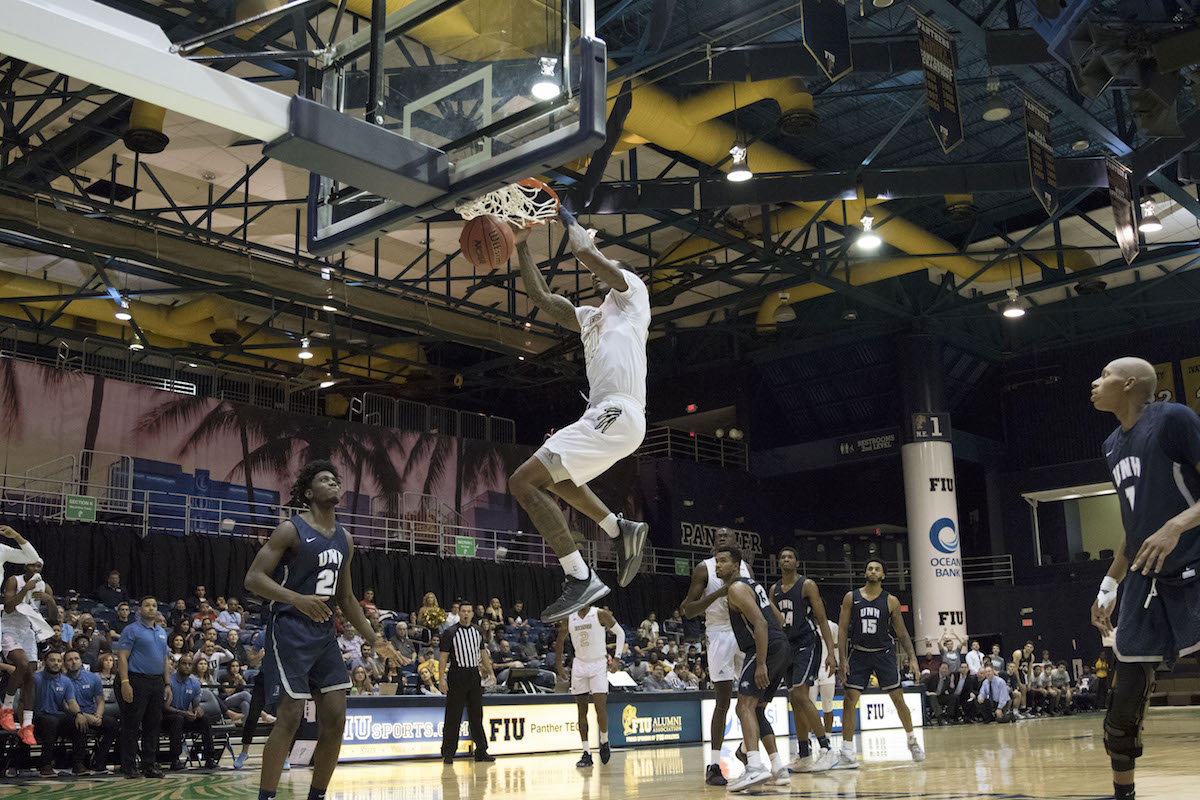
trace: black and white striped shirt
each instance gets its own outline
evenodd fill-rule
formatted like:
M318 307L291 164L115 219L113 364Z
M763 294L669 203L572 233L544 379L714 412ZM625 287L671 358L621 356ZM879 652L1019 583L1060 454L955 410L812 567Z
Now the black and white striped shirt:
M441 634L440 647L441 651L448 653L448 664L451 669L460 668L466 668L477 669L479 665L482 636L480 630L474 626L464 626L460 623L445 631Z

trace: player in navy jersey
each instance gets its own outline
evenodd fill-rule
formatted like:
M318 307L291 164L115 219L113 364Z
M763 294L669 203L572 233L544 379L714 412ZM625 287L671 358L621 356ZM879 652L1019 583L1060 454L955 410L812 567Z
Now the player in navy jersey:
M900 610L900 601L881 587L885 572L883 562L872 558L865 566L865 585L846 594L841 607L839 623L839 673L845 688L843 707L843 741L839 760L833 769L854 769L858 767L854 742L857 703L863 690L867 688L872 674L876 677L880 689L888 693L908 735L908 745L914 761L921 761L926 757L914 733L910 713L903 696L892 631L898 635L903 652L914 673L919 674L915 653Z
M1092 383L1091 400L1096 409L1113 413L1121 424L1105 441L1103 450L1120 503L1125 537L1100 588L1091 613L1092 622L1106 636L1115 635L1111 620L1119 585L1122 589L1113 649L1117 657L1104 727L1105 745L1112 764L1115 797L1122 800L1135 797L1134 764L1142 752L1141 729L1157 665L1200 650L1200 503L1200 418L1185 405L1153 401L1157 378L1154 367L1144 359L1128 357L1112 361Z
M746 763L746 771L727 785L730 792L739 792L770 780L779 785L791 785L785 758L777 751L774 732L766 715L766 708L791 665L791 651L775 608L771 605L767 590L752 579L740 575L742 555L738 548L730 547L716 552L714 566L718 578L726 584L721 591L727 598L731 626L739 648L746 657L738 687L737 713L744 737L737 756ZM763 767L757 743L761 740L771 760L770 767Z
M783 619L783 629L789 640L793 658L789 687L789 698L794 713L798 750L797 760L788 768L792 772L816 772L830 769L838 760L837 752L832 751L827 732L810 695L810 687L816 682L821 666L822 638L827 647L826 667L836 673L836 644L829 627L824 605L815 582L797 573L798 557L794 547L783 547L778 558L782 578L772 586L770 594L772 604ZM820 756L811 760L810 731L816 736L821 750Z
M313 759L313 775L308 800L322 800L338 760L345 724L347 689L352 685L337 642L333 622L334 604L379 654L399 664L399 657L384 637L375 634L351 588L350 565L354 550L351 535L335 519L335 509L343 496L338 473L330 461L312 461L301 470L292 491L291 505L308 509L278 526L256 556L245 579L245 589L270 601L261 679L265 680L267 710L278 704L277 718L264 750L258 800L272 800L307 698L315 701L319 732Z

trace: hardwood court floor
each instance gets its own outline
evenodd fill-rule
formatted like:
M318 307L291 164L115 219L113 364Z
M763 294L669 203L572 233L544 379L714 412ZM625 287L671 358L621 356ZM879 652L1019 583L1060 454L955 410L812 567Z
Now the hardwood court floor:
M814 798L818 800L967 800L1095 800L1111 796L1111 783L1102 740L1100 715L1090 715L998 725L928 728L921 733L928 756L923 764L911 763L902 731L875 732L860 742L860 770L793 776L790 787L764 785L744 796ZM699 745L631 749L614 752L610 764L576 770L577 753L503 757L491 765L464 760L447 767L439 761L414 761L340 766L335 776L327 800L627 800L724 800L726 791L701 783L706 749ZM106 778L10 781L0 782L0 797L45 800L212 800L256 797L258 758L253 758L245 770L174 773L159 781ZM1184 800L1198 796L1196 775L1200 774L1200 708L1152 710L1145 729L1145 757L1139 761L1138 790L1139 800ZM310 771L297 768L284 775L278 800L305 800Z

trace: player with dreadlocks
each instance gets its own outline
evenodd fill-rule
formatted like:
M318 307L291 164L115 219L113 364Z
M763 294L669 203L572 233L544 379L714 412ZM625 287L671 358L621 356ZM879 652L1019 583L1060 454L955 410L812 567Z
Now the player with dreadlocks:
M346 691L352 685L336 639L333 622L334 606L339 606L346 619L382 656L399 663L399 656L383 636L376 636L351 588L350 565L354 550L352 537L334 518L342 496L341 480L332 462L316 460L303 467L293 487L291 505L307 509L278 526L255 558L245 579L245 589L270 601L262 673L265 683L267 709L277 708L277 719L264 750L258 800L272 800L307 698L315 701L319 728L308 800L323 800L339 755L346 717Z

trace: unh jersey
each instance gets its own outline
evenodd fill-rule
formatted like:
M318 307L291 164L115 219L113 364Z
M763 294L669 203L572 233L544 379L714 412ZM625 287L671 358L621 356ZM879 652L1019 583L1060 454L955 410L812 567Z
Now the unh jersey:
M850 640L857 649L869 651L883 650L892 647L894 642L891 632L891 618L888 601L889 593L882 589L879 596L873 600L866 599L857 588L853 593L852 609L850 621Z
M291 519L298 532L298 545L280 562L273 577L280 585L301 595L318 595L332 599L336 596L341 568L348 555L349 549L345 531L340 524L336 525L334 533L328 537L318 531L297 515ZM270 609L273 613L301 615L292 605L272 601ZM333 626L332 617L327 624Z
M783 629L789 640L798 645L812 644L816 631L811 615L811 609L807 599L803 598L804 576L797 576L796 582L789 590L784 591L782 579L773 586L774 601L784 619Z
M786 645L786 637L770 604L767 591L762 585L747 577L739 577L732 583L744 583L750 587L757 601L758 607L768 626L768 648L777 645ZM756 644L754 636L754 620L748 620L739 612L735 612L730 615L733 631L740 650L749 658L756 654Z
M646 380L647 368L646 345L651 315L648 291L643 281L630 271L620 270L629 288L624 292L610 291L599 307L583 306L575 308L586 360L586 371L590 388L589 405L595 406L610 395L624 395L634 398L644 409L646 401Z
M1103 450L1120 503L1126 538L1125 553L1131 562L1144 541L1170 519L1194 504L1200 496L1200 477L1195 469L1200 460L1200 417L1185 405L1166 402L1155 402L1147 407L1132 429L1125 431L1118 427L1105 441ZM1159 575L1177 576L1187 568L1200 566L1200 530L1194 529L1182 534L1174 551L1167 556Z
M723 597L708 606L705 612L705 620L706 632L723 631L728 632L731 628L727 599ZM716 576L716 557L710 557L702 562L706 568L707 582L703 597L707 597L724 587L724 582ZM743 559L739 569L740 577L751 578L751 573Z
M598 608L593 606L588 611L582 618L577 612L569 615L569 631L574 649L576 660L589 662L606 661L606 632L598 617Z

